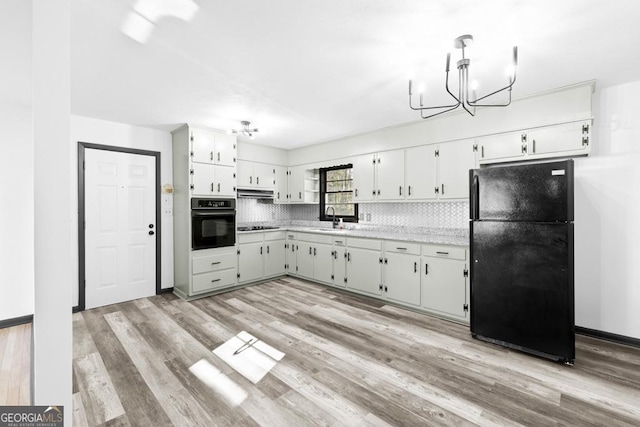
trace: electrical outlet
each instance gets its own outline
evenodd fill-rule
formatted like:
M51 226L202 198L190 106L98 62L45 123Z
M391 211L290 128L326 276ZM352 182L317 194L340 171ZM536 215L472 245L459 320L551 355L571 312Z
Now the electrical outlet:
M371 221L371 213L367 213L366 216L367 220L366 218L367 221Z
M163 215L166 216L172 216L172 208L170 207L165 207L163 210Z
M271 216L272 220L275 220L276 218L276 213L274 212L272 212Z
M359 219L360 221L364 221L364 213L359 213Z

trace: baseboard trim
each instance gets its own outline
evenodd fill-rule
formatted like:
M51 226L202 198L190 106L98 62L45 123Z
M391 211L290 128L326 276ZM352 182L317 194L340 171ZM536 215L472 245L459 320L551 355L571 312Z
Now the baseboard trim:
M574 331L578 334L588 336L605 340L620 344L622 344L640 348L640 339L612 333L597 330L576 326Z
M25 324L32 323L33 321L33 315L26 315L28 316L23 316L9 319L3 320L0 321L0 329Z

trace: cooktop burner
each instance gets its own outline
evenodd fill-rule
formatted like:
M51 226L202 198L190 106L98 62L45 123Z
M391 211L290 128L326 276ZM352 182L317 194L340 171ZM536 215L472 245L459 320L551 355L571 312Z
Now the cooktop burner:
M278 229L281 227L275 226L241 226L236 228L239 231L248 231L267 230Z

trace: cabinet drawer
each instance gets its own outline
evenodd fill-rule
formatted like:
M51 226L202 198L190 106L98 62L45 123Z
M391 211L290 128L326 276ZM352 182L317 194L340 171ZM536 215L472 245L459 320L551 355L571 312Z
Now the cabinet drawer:
M221 254L205 256L193 258L192 263L192 274L198 274L226 269L235 267L237 256L235 253L224 253L226 254Z
M250 233L242 234L238 234L238 244L249 243L262 242L264 237L265 232L252 232Z
M349 247L368 249L377 250L381 250L382 246L382 242L379 240L368 239L358 238L353 238L349 237L347 243Z
M285 240L286 236L286 232L284 231L275 231L273 232L265 232L264 235L264 241L283 240Z
M222 287L234 285L236 282L237 277L235 268L225 270L212 272L195 275L193 276L192 289L192 293L199 293L214 290Z
M331 244L334 236L324 234L322 235L318 234L302 233L297 234L297 240L315 243Z
M334 236L333 241L334 246L342 247L346 246L347 241L345 237L335 237Z
M427 245L422 245L422 253L424 256L428 256L461 260L466 260L466 248L462 247L445 246Z
M384 241L384 248L386 252L392 252L403 253L407 254L420 255L421 244L416 243L412 243L401 241Z
M286 232L286 238L290 240L296 240L297 238L297 233L293 232Z

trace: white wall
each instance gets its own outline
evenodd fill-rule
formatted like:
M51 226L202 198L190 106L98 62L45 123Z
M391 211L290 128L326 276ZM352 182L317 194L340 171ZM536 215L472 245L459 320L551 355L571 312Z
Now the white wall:
M172 174L172 140L169 132L78 116L71 116L71 144L73 155L72 163L74 180L72 184L75 191L72 198L72 207L77 211L78 202L77 193L77 147L79 142L140 149L161 152L161 185L173 183ZM173 217L163 215L161 223L162 228L161 243L161 288L173 287ZM78 305L78 278L76 273L73 279L73 306ZM77 216L72 225L74 231L72 252L78 254L77 233ZM172 195L162 194L162 205L167 204L173 206ZM73 271L78 272L78 260L76 256L72 260Z
M15 0L2 0L0 4L0 50L3 56L3 65L0 69L0 128L2 132L0 139L0 321L33 314L34 286L34 155L32 103L32 7L31 1Z
M33 314L34 286L34 152L32 122L32 111L30 107L0 104L0 126L3 136L0 142L0 321Z
M640 186L640 81L596 91L594 107L595 123L593 149L591 157L576 160L575 268L576 325L640 339Z
M288 155L287 151L282 149L255 144L249 143L242 141L238 141L237 146L237 153L238 159L250 161L286 166L288 165Z

